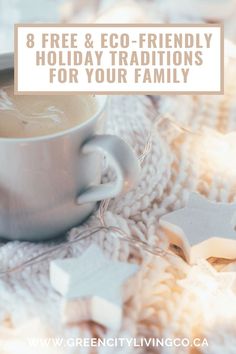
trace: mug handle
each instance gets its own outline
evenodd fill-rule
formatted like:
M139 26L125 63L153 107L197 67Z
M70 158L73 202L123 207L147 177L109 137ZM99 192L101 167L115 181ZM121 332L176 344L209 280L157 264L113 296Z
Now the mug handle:
M140 165L137 156L131 147L120 138L114 135L95 135L87 141L84 144L81 149L82 153L87 154L97 152L107 157L110 165L114 170L117 176L116 181L89 187L78 196L77 200L78 204L100 201L104 199L109 199L114 197L121 193L126 192L138 183L140 172Z

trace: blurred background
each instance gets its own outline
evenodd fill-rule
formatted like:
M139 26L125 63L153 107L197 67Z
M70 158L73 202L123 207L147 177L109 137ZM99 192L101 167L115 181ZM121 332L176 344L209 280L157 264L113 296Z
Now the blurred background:
M0 52L8 52L13 50L13 27L15 23L63 23L100 22L106 23L121 22L125 23L154 22L217 22L225 22L225 37L232 40L236 40L236 0L125 0L35 0L0 0Z

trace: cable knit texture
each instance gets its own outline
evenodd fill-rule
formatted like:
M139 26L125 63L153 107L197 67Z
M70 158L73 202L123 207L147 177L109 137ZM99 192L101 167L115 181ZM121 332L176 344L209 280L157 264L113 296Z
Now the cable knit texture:
M103 231L80 243L49 256L47 260L0 279L0 321L9 316L16 327L34 317L38 317L53 329L55 335L87 337L95 334L105 336L158 337L206 337L209 342L208 348L200 348L195 352L235 354L236 340L235 318L230 324L226 321L214 327L207 326L205 309L195 297L188 294L178 281L186 277L190 268L180 257L169 254L162 257L151 255L142 249L130 246L125 242ZM162 113L169 112L177 122L194 131L202 129L203 125L224 133L230 132L236 129L235 109L236 80L232 80L236 72L234 65L229 65L226 73L225 96L167 96L163 97L127 96L111 97L106 132L120 136L132 146L138 155L142 153L150 131L153 131L151 151L143 162L139 185L128 193L111 201L105 216L107 224L119 227L130 236L166 250L169 246L165 234L160 230L158 222L161 215L184 206L191 191L198 191L210 199L218 201L235 201L235 179L224 179L222 174L218 174L209 165L204 153L199 154L199 142L194 135L181 132L171 126L165 127L160 125L158 129L153 130L153 122L158 111ZM124 298L132 297L124 304L124 318L120 333L111 333L96 326L87 325L82 327L64 328L60 322L60 297L52 288L49 281L48 270L50 259L78 256L92 242L99 244L107 256L123 261L139 263L141 267L139 273L127 282L124 288ZM16 265L53 247L55 242L34 243L16 242L2 243L0 250L0 264L2 270ZM99 353L166 353L193 353L189 348L129 348L125 351L100 348ZM73 240L78 232L100 223L94 214L82 225L70 231L65 238ZM112 170L104 169L103 181L113 179ZM220 269L224 261L211 259L211 263ZM78 350L74 349L74 353L83 352Z

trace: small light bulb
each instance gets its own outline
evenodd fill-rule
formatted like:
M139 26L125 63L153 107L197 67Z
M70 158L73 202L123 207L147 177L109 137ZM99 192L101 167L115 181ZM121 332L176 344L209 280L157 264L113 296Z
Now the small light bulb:
M229 176L236 176L236 166L235 162L236 156L236 134L235 132L228 134L224 135L216 132L213 132L209 130L203 135L202 139L199 139L200 149L205 162L207 162L207 166L215 172L220 173Z

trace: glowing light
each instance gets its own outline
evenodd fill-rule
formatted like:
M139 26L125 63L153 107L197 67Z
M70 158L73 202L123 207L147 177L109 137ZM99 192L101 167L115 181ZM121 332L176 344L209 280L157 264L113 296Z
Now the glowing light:
M62 354L61 348L57 346L53 346L53 342L50 341L50 338L52 338L51 333L47 329L38 319L33 319L24 325L14 329L4 327L0 327L0 338L1 348L3 348L3 354L58 354Z
M121 2L120 2L116 5L110 7L103 12L99 14L96 20L97 23L142 23L149 22L150 20L146 14L143 7L135 2L136 1L123 1Z
M217 272L206 260L199 260L197 264L191 267L186 278L178 282L187 294L194 296L194 300L193 307L197 306L205 318L205 326L212 326L216 324L219 319L223 322L235 318L236 314L236 297L232 289L236 278L236 274L232 272Z
M208 168L213 170L214 172L222 174L222 173L226 176L236 177L236 166L235 162L236 156L236 132L234 132L224 135L214 131L207 129L203 135L198 140L198 148L204 160L207 164Z
M236 45L231 41L227 39L225 39L224 44L224 50L225 60L225 64L228 64L228 61L231 59L235 59L236 57Z

